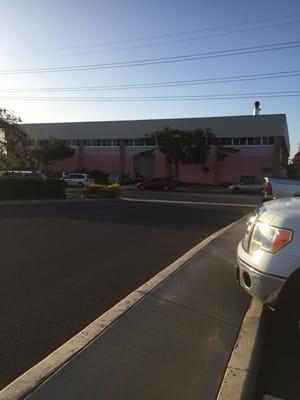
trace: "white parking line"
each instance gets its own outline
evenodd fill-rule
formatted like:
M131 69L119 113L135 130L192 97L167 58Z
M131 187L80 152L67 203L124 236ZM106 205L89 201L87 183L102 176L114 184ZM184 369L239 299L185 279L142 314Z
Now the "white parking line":
M233 203L211 202L197 201L186 201L170 200L148 199L141 199L126 197L121 197L122 200L134 202L142 202L157 203L176 204L197 205L202 205L221 206L240 207L253 208L258 206L257 204L253 204Z

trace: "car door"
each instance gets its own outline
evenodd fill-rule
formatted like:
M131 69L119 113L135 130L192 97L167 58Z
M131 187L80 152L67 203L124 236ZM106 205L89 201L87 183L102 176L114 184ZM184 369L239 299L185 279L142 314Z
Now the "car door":
M240 185L241 191L242 192L249 193L249 192L251 193L255 191L255 185L253 183L249 183L245 182Z
M244 189L246 192L253 193L256 191L256 187L257 187L255 183L247 183L244 185Z
M77 185L78 181L78 175L74 174L70 174L65 177L65 181L66 181L68 185L72 186Z

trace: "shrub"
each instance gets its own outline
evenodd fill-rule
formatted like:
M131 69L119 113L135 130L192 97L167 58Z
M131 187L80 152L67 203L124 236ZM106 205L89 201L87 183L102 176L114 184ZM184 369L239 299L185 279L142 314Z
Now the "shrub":
M83 196L87 198L115 198L120 196L121 194L121 190L119 185L118 184L108 185L102 185L92 184L94 185L89 185L84 187L82 191Z
M55 179L34 179L26 177L15 177L5 176L0 178L0 200L30 199L55 198L63 198L65 186L63 181Z
M53 170L49 170L45 172L45 175L49 178L53 178L58 179L62 177L63 173L60 171Z

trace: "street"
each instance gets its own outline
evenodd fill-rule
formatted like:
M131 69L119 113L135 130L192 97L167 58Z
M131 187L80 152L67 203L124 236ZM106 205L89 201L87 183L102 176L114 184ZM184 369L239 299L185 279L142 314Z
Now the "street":
M1 274L0 291L1 295L0 312L1 323L0 336L0 386L3 387L55 349L129 293L176 259L186 251L212 233L252 211L251 207L220 206L187 204L161 204L127 201L121 199L75 203L14 206L0 206L1 242ZM258 198L251 196L246 202L258 202ZM184 195L184 202L196 197ZM236 203L241 203L242 196L235 196ZM210 195L210 201L216 201L216 195ZM143 193L144 200L148 194ZM155 197L167 196L163 194ZM154 194L147 196L153 198Z

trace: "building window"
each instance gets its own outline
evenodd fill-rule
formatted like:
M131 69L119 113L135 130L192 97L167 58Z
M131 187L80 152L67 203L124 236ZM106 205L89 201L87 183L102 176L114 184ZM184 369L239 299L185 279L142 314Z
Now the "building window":
M232 138L222 138L221 140L221 144L225 146L231 146L233 141Z
M135 146L135 140L131 139L127 139L125 142L125 146Z
M135 142L135 146L145 146L145 139L136 139Z
M233 138L233 145L234 145L238 146L240 143L240 138Z
M255 176L241 176L240 179L241 184L243 182L245 184L254 184L255 182Z
M156 146L157 144L155 139L153 138L145 138L145 145L148 146Z
M70 146L72 141L70 140L62 140L58 141L58 143L63 144L67 146Z
M97 147L97 140L91 140L90 142L92 143L90 144L92 148L93 147Z
M254 144L257 145L261 145L261 138L259 137L255 137L254 140Z
M102 146L112 146L112 140L110 139L103 139L102 142Z
M119 139L116 139L112 140L112 146L118 147L119 145L120 147L120 140Z
M254 145L254 137L248 137L247 140L247 144L250 145Z
M263 145L272 145L274 142L274 138L272 137L263 137L262 140Z

